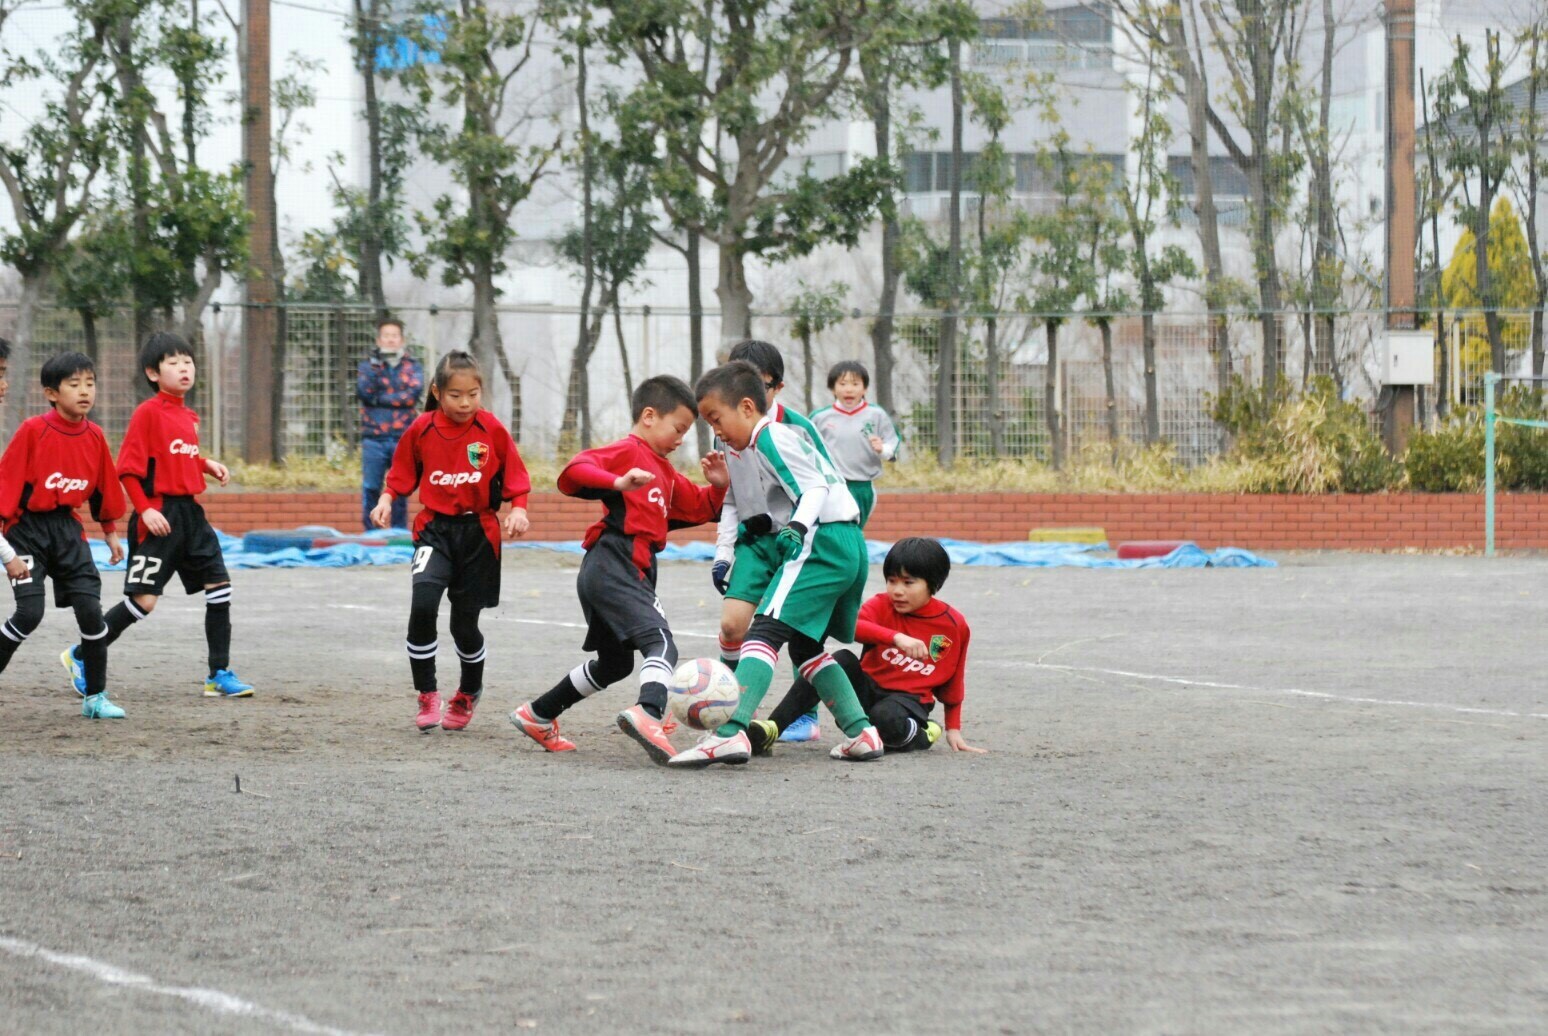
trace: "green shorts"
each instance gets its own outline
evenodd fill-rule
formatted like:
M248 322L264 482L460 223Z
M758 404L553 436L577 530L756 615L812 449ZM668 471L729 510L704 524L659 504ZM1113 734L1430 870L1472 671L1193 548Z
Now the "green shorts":
M801 553L780 566L759 605L757 613L777 620L820 643L830 637L847 642L852 641L868 575L868 562L863 536L858 525L851 522L821 524L809 534Z
M875 494L873 482L860 480L862 481L847 481L847 486L859 509L859 524L863 529L875 508Z
M736 545L726 598L757 604L763 597L781 563L781 558L773 535L763 535L747 539L739 539Z

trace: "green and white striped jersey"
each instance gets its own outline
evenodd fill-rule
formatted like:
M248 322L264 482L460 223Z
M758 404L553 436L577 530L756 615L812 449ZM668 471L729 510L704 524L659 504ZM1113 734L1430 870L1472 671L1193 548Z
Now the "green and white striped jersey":
M798 522L811 530L821 523L857 521L860 509L830 460L817 450L813 443L786 424L775 422L766 416L754 429L752 443L748 451L756 458L765 484L765 496L771 512L775 507L793 509L784 524Z
M714 448L725 453L731 479L731 483L717 528L716 560L729 560L733 557L739 524L743 519L765 513L769 514L776 532L789 521L793 508L782 495L777 508L771 510L761 465L754 456L753 446L739 452L730 449L717 439ZM770 409L770 417L801 435L826 458L827 451L816 429L805 416L777 402Z

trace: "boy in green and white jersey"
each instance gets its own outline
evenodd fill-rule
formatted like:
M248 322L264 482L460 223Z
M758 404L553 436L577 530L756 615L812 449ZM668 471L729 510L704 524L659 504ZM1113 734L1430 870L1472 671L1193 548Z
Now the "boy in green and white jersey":
M851 641L869 569L858 521L858 507L829 461L798 433L770 418L762 377L753 365L738 361L707 372L695 387L701 415L728 447L754 459L767 513L789 514L773 543L781 561L763 591L736 668L742 698L732 719L669 761L674 766L701 767L716 763L746 763L752 754L746 729L771 682L780 649L787 645L800 674L813 685L846 736L829 754L834 758L859 761L877 758L884 753L879 735L866 716L847 676L821 645L828 636ZM749 477L744 468L733 468L732 479Z

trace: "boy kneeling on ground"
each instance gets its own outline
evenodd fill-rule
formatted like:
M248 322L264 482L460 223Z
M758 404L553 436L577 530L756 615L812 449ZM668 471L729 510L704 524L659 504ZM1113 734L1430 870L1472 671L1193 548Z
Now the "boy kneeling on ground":
M882 565L888 589L864 602L855 626L855 637L864 649L858 658L848 649L834 652L832 657L848 675L863 708L880 735L887 753L928 749L942 736L942 726L929 718L935 701L943 704L945 739L953 751L983 753L987 750L967 745L960 729L970 631L966 620L955 608L935 597L950 572L950 559L936 540L913 536L894 543ZM753 720L747 731L756 755L770 755L780 733L817 703L817 692L808 681L799 677L768 720Z

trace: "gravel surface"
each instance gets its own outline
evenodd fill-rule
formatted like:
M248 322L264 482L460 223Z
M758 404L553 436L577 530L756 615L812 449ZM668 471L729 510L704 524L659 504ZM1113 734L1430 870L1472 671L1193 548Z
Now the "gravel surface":
M1121 571L959 569L944 593L975 625L963 732L990 755L916 754L859 766L827 759L835 731L744 767L681 774L656 767L612 722L634 693L622 685L577 707L563 725L581 751L549 757L517 734L504 717L580 660L573 557L508 553L503 608L485 614L490 660L485 700L468 732L417 734L403 641L409 591L406 568L237 572L234 668L260 690L247 702L202 699L202 613L196 599L175 596L113 649L109 685L130 716L121 724L81 720L56 655L71 639L71 614L54 610L0 679L0 1029L9 1032L715 1032L742 1025L782 1031L1197 1032L1540 1032L1548 1013L1548 695L1540 633L1548 622L1548 558L1290 555L1279 570ZM703 565L665 564L661 592L685 657L713 654L718 603ZM443 628L442 672L455 681L455 656Z

